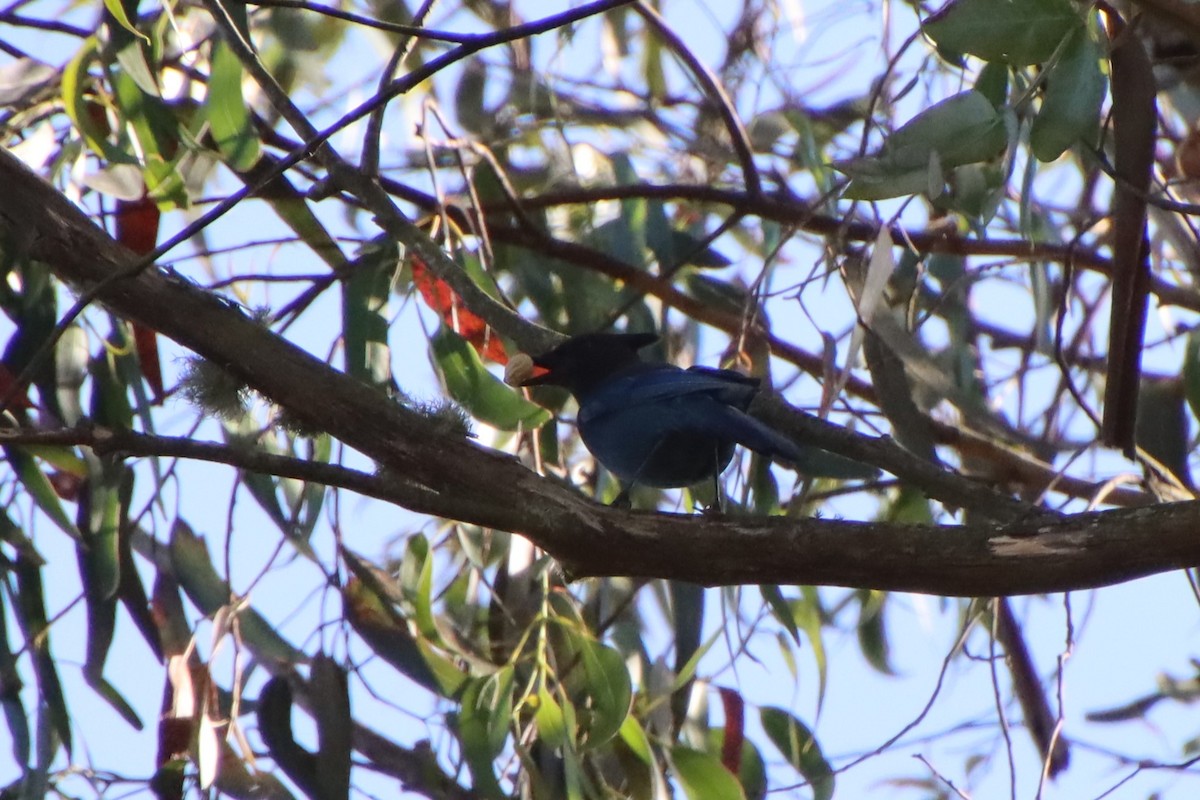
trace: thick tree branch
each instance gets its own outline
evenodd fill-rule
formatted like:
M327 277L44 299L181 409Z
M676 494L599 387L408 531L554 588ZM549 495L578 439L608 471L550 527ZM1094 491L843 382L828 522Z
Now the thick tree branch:
M525 535L558 559L572 576L617 575L676 578L709 585L764 582L828 584L953 595L995 595L1088 588L1173 569L1200 566L1200 504L1189 503L1089 514L1053 521L1018 521L1001 528L981 526L947 527L772 518L722 519L624 511L599 506L550 480L539 477L511 457L432 430L425 419L304 352L190 282L153 269L112 282L100 290L100 298L111 310L159 331L223 367L306 422L326 431L372 458L408 484L423 487L425 496L411 498L410 509L440 515L453 506L456 518ZM135 261L135 256L113 240L68 201L9 154L0 151L0 234L9 242L23 242L23 255L45 263L63 280L81 289L94 286Z

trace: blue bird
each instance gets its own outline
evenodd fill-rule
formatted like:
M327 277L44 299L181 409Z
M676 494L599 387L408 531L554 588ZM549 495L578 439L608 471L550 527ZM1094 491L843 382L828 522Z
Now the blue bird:
M759 380L727 370L696 366L685 370L670 364L642 361L637 352L658 340L655 334L587 334L574 337L531 361L548 372L523 380L523 385L553 385L567 388L578 402L577 424L583 441L595 458L626 484L622 500L633 483L662 488L688 487L711 477L714 481L728 466L738 443L767 457L795 464L803 458L798 447L789 439L745 412L759 388Z

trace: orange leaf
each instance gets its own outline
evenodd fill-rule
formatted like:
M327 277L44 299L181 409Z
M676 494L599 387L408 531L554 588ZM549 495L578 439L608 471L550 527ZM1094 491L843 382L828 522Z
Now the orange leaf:
M471 344L481 356L500 364L506 364L509 358L499 337L494 336L484 320L465 307L456 293L446 282L436 276L419 257L414 255L411 261L414 282L426 304L439 315L444 323Z

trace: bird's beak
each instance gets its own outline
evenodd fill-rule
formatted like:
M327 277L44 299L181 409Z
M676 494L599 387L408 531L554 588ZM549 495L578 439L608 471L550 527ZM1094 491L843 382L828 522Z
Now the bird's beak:
M535 370L537 370L532 376L527 378L518 385L522 386L545 385L557 385L555 373L547 368L535 364Z
M556 380L553 370L538 363L538 360L524 353L516 353L506 366L504 379L507 384L518 387L548 384L554 385Z

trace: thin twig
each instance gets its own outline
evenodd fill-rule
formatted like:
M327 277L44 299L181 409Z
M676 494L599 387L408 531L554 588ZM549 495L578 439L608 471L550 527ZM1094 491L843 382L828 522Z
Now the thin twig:
M247 5L305 10L367 27L420 39L461 44L469 44L480 38L480 34L467 34L441 30L429 29L420 24L424 17L423 9L413 15L415 24L392 23L353 13L329 6L302 0L247 0ZM427 2L428 7L433 2Z
M701 85L711 101L715 103L729 134L732 146L738 158L749 196L757 198L762 194L761 180L753 156L748 134L730 98L715 74L688 48L686 44L666 23L659 13L643 0L638 0L633 8L643 19L670 47L679 58L685 63Z

